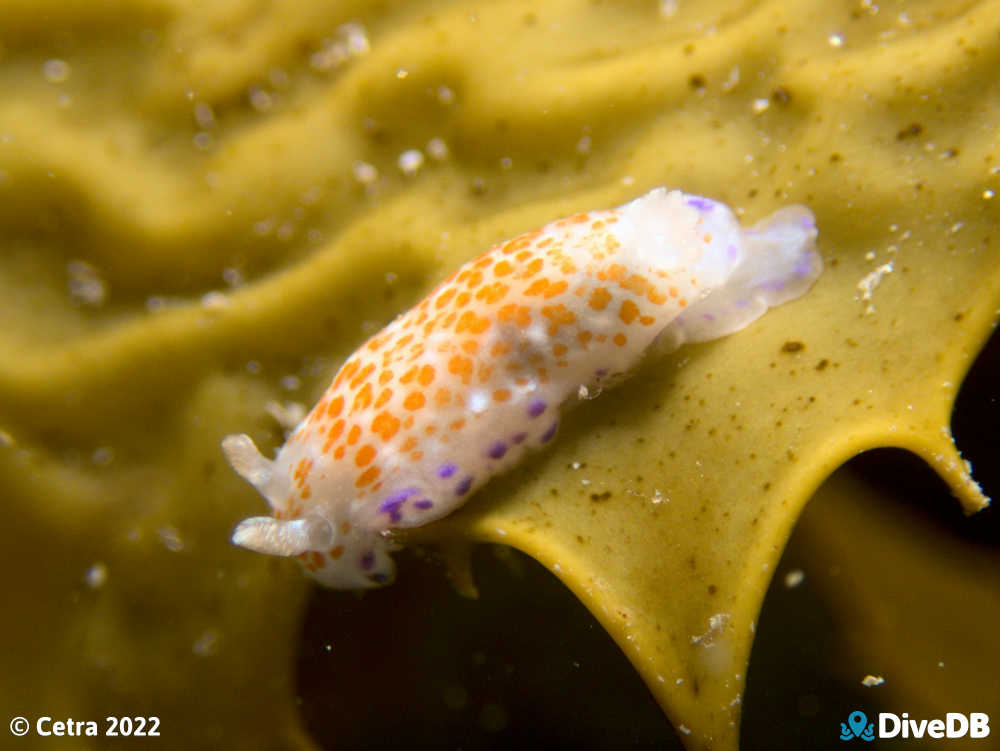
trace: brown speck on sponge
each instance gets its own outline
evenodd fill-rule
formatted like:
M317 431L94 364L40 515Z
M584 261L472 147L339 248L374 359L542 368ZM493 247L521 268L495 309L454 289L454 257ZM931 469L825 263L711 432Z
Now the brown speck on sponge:
M896 138L899 142L905 140L919 136L923 131L923 127L921 124L914 122L902 129L897 133Z
M785 104L791 101L792 95L786 88L779 86L773 90L771 97L772 101L778 104Z
M789 340L783 344L780 351L783 353L796 353L805 349L805 344L800 341Z

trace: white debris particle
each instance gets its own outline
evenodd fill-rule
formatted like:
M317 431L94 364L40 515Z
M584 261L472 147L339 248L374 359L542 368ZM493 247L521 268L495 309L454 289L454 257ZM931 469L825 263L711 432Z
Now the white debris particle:
M503 537L507 536L507 531L501 528L496 528L495 531L498 536Z
M91 456L91 460L96 466L105 467L110 465L114 458L114 452L112 448L107 446L102 446L95 449Z
M159 295L151 295L146 300L145 306L149 312L158 312L166 308L168 304L168 301L166 297Z
M580 469L582 465L580 461L575 461L571 463L571 468L575 470Z
M373 165L363 161L356 161L353 166L353 174L355 179L361 184L367 186L373 184L378 178L378 169Z
M784 584L786 588L791 589L798 587L805 579L805 573L800 569L793 569L786 574L784 580Z
M301 379L295 375L286 375L279 380L279 384L284 390L291 391L297 391L301 386Z
M415 175L423 165L425 159L423 153L417 149L409 149L400 154L397 161L397 165L404 175L411 176Z
M201 298L200 302L203 309L213 311L223 310L228 307L231 303L229 296L220 291L211 291L204 294Z
M210 133L203 131L199 131L192 137L192 142L195 147L200 150L207 150L212 147L213 140Z
M71 72L71 67L65 60L53 58L45 61L42 68L43 76L48 83L56 84L65 82L68 78Z
M576 144L576 151L581 154L586 154L590 153L592 145L592 138L588 135L583 135Z
M865 255L865 260L868 261L874 261L876 258L876 253L873 251L868 251Z
M323 188L317 185L309 188L300 195L299 201L304 206L311 206L319 202L323 196Z
M349 56L346 45L340 40L324 40L324 46L319 50L310 54L310 66L314 69L321 72L326 72L340 66L347 60Z
M842 34L838 33L834 33L829 35L827 40L829 45L834 48L841 48L844 42L844 38Z
M623 186L628 187L634 184L635 179L632 175L627 175L622 177L620 182Z
M678 730L684 734L686 735L690 735L692 731L684 725L682 724L678 726Z
M766 98L757 98L752 101L751 107L754 114L760 114L767 110L770 106L770 100Z
M194 107L194 118L199 128L206 130L212 127L215 122L214 112L212 108L208 103L202 102L197 102Z
M993 190L988 189L983 191L982 196L983 200L988 200L993 198L995 194Z
M506 171L511 169L513 165L512 159L510 157L506 156L500 159L500 166L502 170Z
M730 615L726 613L718 613L709 617L708 622L708 628L705 633L698 635L692 635L690 638L692 644L699 644L705 647L713 646L714 640L728 624L730 619Z
M84 579L87 585L92 589L99 589L104 585L107 579L108 568L103 562L97 562L88 568L84 575Z
M728 92L738 85L740 78L740 73L739 66L733 66L730 71L725 81L721 85L721 89Z
M215 629L207 629L197 638L192 647L193 653L201 657L206 657L215 655L218 649L219 634Z
M68 290L69 296L75 303L94 307L98 307L104 303L107 295L107 284L100 276L95 267L81 260L70 260L67 264Z
M184 544L177 529L168 525L164 525L157 529L157 534L165 547L172 552L180 552L185 548Z
M864 677L861 682L863 686L870 687L874 687L882 685L886 682L883 676L877 676L869 674Z
M683 685L684 681L684 679L683 678L679 678L675 680L675 685L679 685L677 686Z
M243 285L245 280L241 271L234 267L226 267L222 273L222 277L225 283L231 287L235 288Z
M449 87L443 85L438 87L437 92L437 98L440 103L444 105L450 104L454 102L455 94Z
M864 312L866 315L875 312L876 308L872 302L873 293L880 284L884 276L892 272L894 268L894 261L891 261L876 268L860 280L857 286L861 296L860 299L867 304Z
M954 234L958 232L965 226L964 222L959 221L953 224L950 229L950 233Z
M354 57L360 57L366 54L370 51L370 44L365 27L361 24L357 22L349 22L342 25L338 28L338 33L345 41L349 54Z
M659 5L659 12L661 17L665 19L671 18L678 12L679 0L660 0Z
M335 37L324 39L320 49L310 55L310 64L316 71L327 72L342 65L350 59L365 56L370 50L370 43L364 26L355 22L350 22L338 27Z
M287 241L294 235L295 229L295 223L292 221L285 221L277 228L276 237L282 241Z
M258 221L253 226L252 230L254 234L262 237L272 233L277 222L274 218L267 218Z
M6 448L14 445L14 439L12 435L8 432L4 430L0 429L0 448Z
M251 86L248 91L248 98L252 107L259 112L265 112L271 109L273 105L273 97L268 92L257 86Z
M449 150L444 140L438 137L436 137L427 142L426 148L428 155L435 160L442 161L446 159L449 155Z

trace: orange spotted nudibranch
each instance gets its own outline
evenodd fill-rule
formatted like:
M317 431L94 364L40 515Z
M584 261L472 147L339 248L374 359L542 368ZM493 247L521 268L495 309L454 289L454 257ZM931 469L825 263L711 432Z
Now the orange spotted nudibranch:
M232 466L268 499L275 516L247 518L236 527L232 541L253 551L299 558L309 573L328 587L357 588L387 584L394 576L389 530L427 524L461 507L486 481L517 463L529 449L550 443L557 431L560 405L583 388L596 390L632 368L655 339L675 345L721 337L746 326L765 312L806 292L821 273L813 214L803 206L786 206L745 231L726 204L659 188L618 208L570 216L496 246L458 269L413 309L395 319L348 358L317 405L296 428L273 461L262 456L247 435L227 436L222 447Z

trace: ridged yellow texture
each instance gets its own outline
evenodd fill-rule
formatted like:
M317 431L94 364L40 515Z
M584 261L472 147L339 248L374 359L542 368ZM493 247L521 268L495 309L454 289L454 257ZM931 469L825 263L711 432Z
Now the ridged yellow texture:
M8 572L2 705L39 697L22 711L96 718L111 706L170 719L172 745L217 738L240 744L308 746L294 713L291 663L306 583L295 568L229 547L232 523L264 507L221 460L220 436L249 429L265 448L281 441L263 406L270 399L313 399L348 352L465 260L497 241L576 210L614 206L660 183L727 202L752 221L791 201L814 210L827 269L814 290L733 337L648 360L625 387L585 404L565 420L555 447L489 488L457 516L422 532L423 540L500 540L538 557L586 603L634 662L690 748L734 749L753 624L784 541L811 492L844 460L872 446L903 446L927 460L971 513L984 504L946 429L953 398L1000 307L997 222L1000 182L999 2L845 3L820 2L432 3L78 2L6 2L0 20L0 465L5 516L0 548ZM396 159L414 147L426 155L416 175L403 174Z

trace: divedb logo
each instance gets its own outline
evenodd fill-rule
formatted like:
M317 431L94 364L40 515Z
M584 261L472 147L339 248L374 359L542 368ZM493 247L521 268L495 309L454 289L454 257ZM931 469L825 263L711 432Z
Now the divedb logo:
M876 735L876 722L869 722L865 713L859 710L853 710L846 721L841 723L840 740L845 741L859 740L864 741L871 741L875 738L886 739L894 738L913 739L931 738L935 739L968 737L974 739L986 738L990 735L989 714L974 712L968 714L953 712L947 713L944 718L924 719L911 719L906 711L900 715L884 712L878 714Z

